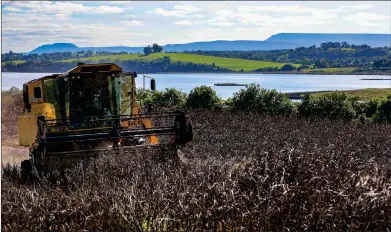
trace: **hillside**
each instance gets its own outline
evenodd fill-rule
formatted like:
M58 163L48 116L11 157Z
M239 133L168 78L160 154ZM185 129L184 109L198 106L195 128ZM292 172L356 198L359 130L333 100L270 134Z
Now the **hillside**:
M221 51L241 51L262 50L285 49L291 49L299 46L300 45L287 41L263 41L241 40L233 41L221 40L216 41L198 42L183 44L169 44L163 47L164 51L168 51L170 52L174 51L179 52L189 50L187 51L196 50Z
M132 60L149 61L156 60L160 58L164 58L166 56L170 58L172 62L189 62L197 64L202 64L215 65L223 68L227 68L232 70L239 71L242 69L245 71L249 71L260 68L270 67L274 67L281 68L285 63L258 61L241 59L199 55L194 54L172 53L155 53L148 56L136 54L123 54L117 55L97 56L82 58L78 60L83 61L95 61L95 62L111 60L113 62L117 60L121 61ZM75 59L67 59L69 60L59 61L60 62L72 62L77 60ZM294 64L297 68L299 65Z
M198 50L221 51L232 51L230 50L239 51L261 50L282 49L290 49L300 46L297 44L289 42L273 41L252 41L248 40L228 41L222 41L216 41L198 42L182 44L170 44L163 46L163 50L169 52L177 52ZM102 47L79 47L73 44L55 43L54 44L46 45L41 46L31 51L30 54L38 53L36 54L70 51L85 51L89 50L93 52L99 51L114 52L142 53L144 47L130 47L124 46Z
M44 53L63 52L74 52L82 50L82 49L71 43L56 43L52 44L48 44L40 46L30 52L30 54L36 54L34 53L40 54Z
M306 47L314 45L318 46L322 43L327 42L346 42L350 44L356 44L360 45L362 44L366 44L372 47L382 47L391 45L391 34L342 34L320 33L279 33L270 37L266 40L264 40L268 42L289 41L300 45Z
M181 44L168 44L163 46L163 50L169 52L198 51L196 50L213 51L244 51L265 50L288 49L293 49L299 47L306 47L314 45L320 46L319 45L324 42L346 42L352 44L366 44L372 47L379 47L390 46L391 42L391 34L327 34L305 33L280 33L270 37L264 41L246 40L226 41L228 40L206 41L196 42ZM55 43L51 44L43 45L31 51L30 54L38 53L37 54L58 52L90 50L94 52L96 51L119 52L125 52L132 53L143 52L143 47L120 46L104 47L79 47L70 43Z

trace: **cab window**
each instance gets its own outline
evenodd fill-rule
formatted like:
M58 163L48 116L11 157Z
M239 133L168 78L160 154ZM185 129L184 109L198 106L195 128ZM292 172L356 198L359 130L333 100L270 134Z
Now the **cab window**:
M39 87L35 87L34 90L34 98L41 98L42 97L41 88Z

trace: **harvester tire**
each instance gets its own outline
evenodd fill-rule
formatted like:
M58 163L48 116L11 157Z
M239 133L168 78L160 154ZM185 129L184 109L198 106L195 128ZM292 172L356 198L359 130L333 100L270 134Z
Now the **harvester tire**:
M31 173L32 175L32 166L30 160L25 160L21 162L21 176L22 180L27 180L31 178L32 177Z

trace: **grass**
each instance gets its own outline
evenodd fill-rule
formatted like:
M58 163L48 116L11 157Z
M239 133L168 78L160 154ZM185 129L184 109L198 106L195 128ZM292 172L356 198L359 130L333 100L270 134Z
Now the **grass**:
M330 51L335 50L350 51L354 51L357 49L349 48L329 48L328 50Z
M7 63L19 64L22 63L27 62L23 60L12 60L14 61L1 62L2 65L5 65Z
M109 55L103 56L96 56L78 59L81 61L85 61L90 60L97 61L106 59L110 59L113 61L117 59L120 60L144 60L148 61L157 59L166 56L170 57L171 61L176 62L190 62L200 64L207 64L212 65L213 63L217 66L237 71L243 70L244 71L251 71L255 69L270 67L276 67L280 68L287 63L270 62L258 61L241 59L220 57L212 56L199 55L195 54L171 53L155 53L148 56L136 54ZM71 62L77 59L68 59L60 62ZM301 66L298 64L292 64L293 66L297 67Z
M302 69L301 71L305 73L321 72L332 73L348 73L352 72L358 68L352 67L346 67L344 68L324 68L306 69Z
M348 98L352 98L356 97L360 99L359 100L365 101L373 99L386 99L388 95L391 95L391 89L389 88L381 88L383 89L377 88L370 88L366 89L359 90L343 91L339 91L337 92L342 92L346 94ZM320 96L326 93L316 93L311 95L316 96Z

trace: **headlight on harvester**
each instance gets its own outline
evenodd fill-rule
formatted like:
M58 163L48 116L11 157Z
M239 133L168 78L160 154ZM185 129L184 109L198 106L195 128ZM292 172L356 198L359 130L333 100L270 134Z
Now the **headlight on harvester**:
M145 143L145 139L141 137L136 139L138 140L137 141L139 145L144 145Z

